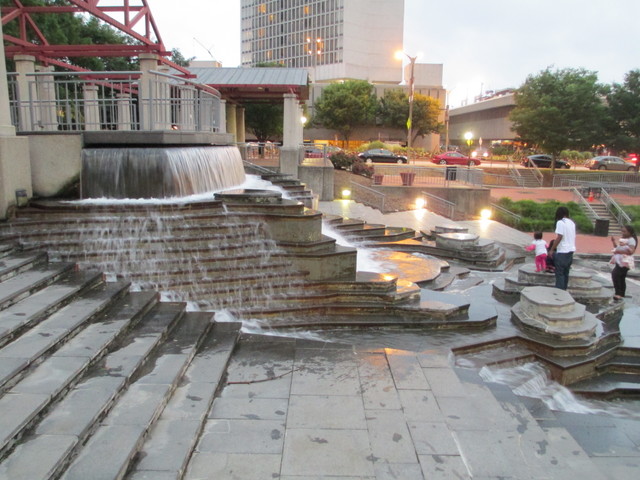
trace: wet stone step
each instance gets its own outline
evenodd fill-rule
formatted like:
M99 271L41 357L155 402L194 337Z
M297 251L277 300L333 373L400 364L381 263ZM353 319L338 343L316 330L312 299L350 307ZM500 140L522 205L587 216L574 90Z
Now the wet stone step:
M241 324L235 323L216 323L186 371L185 376L188 382L178 386L158 420L150 432L148 438L140 452L139 461L126 478L130 480L149 478L162 478L166 474L167 478L180 478L187 464L198 437L199 432L213 402L214 396L222 379L238 338Z
M72 270L74 265L70 263L51 263L46 266L35 268L22 273L5 281L0 284L0 309L6 308L11 305L30 295L34 292L54 282Z
M148 294L137 298L147 303L122 299L111 310L110 316L92 325L100 331L100 338L88 345L83 337L79 337L76 343L70 342L35 368L33 372L20 381L6 394L0 400L0 410L7 414L0 419L0 448L4 451L17 441L24 431L48 404L57 400L58 394L79 380L78 376L86 370L94 359L103 352L124 332L124 328L134 321L142 311L146 309L150 301L154 300L156 296ZM20 403L20 399L33 406L32 408L15 407Z
M167 340L152 357L148 362L149 368L147 372L142 372L122 396L107 416L102 421L100 426L83 447L77 458L60 478L67 479L105 478L120 478L136 455L147 431L161 413L175 388L196 352L200 341L211 326L210 315L195 313L186 315ZM119 448L104 448L115 441L122 444Z
M26 254L14 253L0 258L0 282L4 281L24 271L28 270L37 265L45 263L47 259L46 252L39 252L37 253Z
M102 281L102 273L73 271L64 276L55 283L12 305L4 310L0 311L0 347L12 340L22 330L31 326L65 305L76 295L86 289L91 288Z
M53 314L0 350L0 360L3 366L0 370L3 374L0 378L0 385L4 386L30 365L38 361L40 357L53 350L68 338L73 336L81 327L118 298L127 292L129 284L125 282L98 285ZM8 365L12 366L7 371L3 371Z

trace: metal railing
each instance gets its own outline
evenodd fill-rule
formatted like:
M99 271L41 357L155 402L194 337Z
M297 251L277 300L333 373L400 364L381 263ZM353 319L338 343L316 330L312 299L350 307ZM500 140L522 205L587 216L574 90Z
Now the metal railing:
M579 205L587 217L593 222L596 220L600 220L601 218L593 209L589 203L580 192L577 188L571 188L571 193L572 191L574 201Z
M415 173L414 184L419 185L430 185L449 186L450 182L454 181L477 186L482 186L484 172L480 169L475 169L466 167L448 166L444 168L440 167L428 167L409 165L390 165L374 164L374 170L375 174L381 174L385 176L393 177L397 182L401 182L401 173L408 172Z
M602 201L606 206L611 215L614 217L618 225L627 225L631 223L631 219L626 213L613 198L609 195L607 191L603 188L601 191L600 197Z
M510 218L514 220L516 224L520 223L522 219L522 216L515 213L497 204L493 203L490 203L491 207L495 210L496 210Z
M524 186L524 180L519 170L510 157L507 157L508 172L517 184L519 186Z
M612 172L608 173L597 173L570 174L556 175L553 180L553 187L561 187L583 185L588 185L606 187L608 191L617 184L640 184L640 174L636 173L625 173L621 172L617 173Z
M352 199L357 202L372 207L384 212L386 195L376 190L354 182L350 182L352 195Z
M483 186L498 187L506 187L521 186L516 179L509 175L501 175L490 173L485 172L483 178Z
M455 220L462 219L464 215L457 215L456 209L456 205L452 202L432 194L425 192L421 192L421 194L424 198L425 202L425 208L444 217Z
M8 74L9 97L12 122L19 132L51 132L81 130L169 130L219 132L221 125L222 106L219 92L208 86L153 70L144 76L142 72L122 71L106 72L34 72L21 75L14 73Z

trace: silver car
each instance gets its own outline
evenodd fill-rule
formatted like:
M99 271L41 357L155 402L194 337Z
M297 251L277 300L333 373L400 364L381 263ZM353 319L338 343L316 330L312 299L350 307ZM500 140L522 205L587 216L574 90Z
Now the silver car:
M598 156L593 158L590 162L588 166L590 170L605 170L628 171L636 171L636 166L632 163L626 161L619 157L615 156Z

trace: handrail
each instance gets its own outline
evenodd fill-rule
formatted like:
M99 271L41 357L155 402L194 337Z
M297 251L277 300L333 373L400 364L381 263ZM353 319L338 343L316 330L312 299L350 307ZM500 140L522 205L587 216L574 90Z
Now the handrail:
M537 165L529 160L528 162L534 175L540 186L542 186L544 182L544 178L542 173Z
M384 211L386 195L374 189L370 188L366 186L352 181L350 184L352 191L352 196L353 200L366 205L374 207L381 211ZM365 196L357 196L358 189L364 190L367 195L373 196L376 200L380 200L379 205L371 201Z
M585 199L581 193L574 187L571 190L571 191L575 200L583 209L588 217L592 220L598 220L602 218L595 212L591 206Z
M497 204L491 202L490 206L495 209L514 219L518 222L522 221L522 216L515 213Z
M432 200L432 202L426 202L425 200L425 205L429 206L430 210L435 212L450 219L455 219L455 209L456 205L452 202L427 192L422 191L421 194L428 199Z
M519 171L510 157L507 157L507 161L508 169L509 172L511 177L516 181L519 186L524 186L524 180L521 175Z
M601 188L601 198L603 202L607 207L609 211L616 220L619 225L627 225L631 223L631 218L624 211L619 205L608 193L604 188Z

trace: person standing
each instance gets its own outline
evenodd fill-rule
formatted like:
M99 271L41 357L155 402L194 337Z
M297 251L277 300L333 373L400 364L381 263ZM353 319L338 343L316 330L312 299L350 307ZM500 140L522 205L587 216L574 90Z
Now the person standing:
M530 245L526 247L526 250L529 251L535 250L535 262L536 272L541 272L546 271L547 265L547 245L543 238L543 232L534 232L534 239Z
M626 278L627 274L634 266L633 253L634 255L638 242L637 236L633 227L629 225L625 225L621 229L622 234L620 239L616 241L615 237L611 237L613 248L613 256L611 261L614 265L611 275L615 293L613 297L615 301L619 301L623 299L626 293Z
M573 259L573 255L576 250L575 242L576 240L576 231L575 224L569 217L569 209L565 206L561 206L557 208L555 216L556 225L555 232L557 236L551 243L549 250L549 255L553 256L553 260L555 265L555 287L563 290L567 290L569 279L569 274Z

